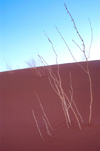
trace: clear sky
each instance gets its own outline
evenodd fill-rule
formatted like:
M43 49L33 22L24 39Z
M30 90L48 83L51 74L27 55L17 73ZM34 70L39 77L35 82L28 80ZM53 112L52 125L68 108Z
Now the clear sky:
M55 25L57 26L70 48L72 52L78 61L82 61L84 58L81 52L72 41L73 38L81 47L82 43L77 35L70 18L63 4L66 3L67 7L74 19L77 27L86 45L86 49L88 50L90 44L91 36L91 32L89 23L88 18L89 17L92 25L93 33L93 41L90 56L90 60L100 60L100 0L0 0L0 71L4 71L8 70L7 64L13 69L27 68L29 66L25 63L30 61L31 56L37 60L37 54L41 55L45 59L48 64L55 64L56 61L54 51L53 53L52 47L48 40L43 31L48 35L53 44L58 55L58 63L65 63L74 62L74 61L64 43L56 30Z

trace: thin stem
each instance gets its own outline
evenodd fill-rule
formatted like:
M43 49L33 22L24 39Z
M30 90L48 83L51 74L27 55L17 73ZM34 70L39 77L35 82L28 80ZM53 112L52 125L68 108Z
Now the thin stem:
M37 93L34 91L36 95L40 105L44 116L48 124L52 130L53 130L53 129L46 115L43 107L41 103L40 98L39 98Z
M33 110L32 111L32 112L34 119L36 123L37 128L42 139L43 141L44 139L41 132L37 121Z

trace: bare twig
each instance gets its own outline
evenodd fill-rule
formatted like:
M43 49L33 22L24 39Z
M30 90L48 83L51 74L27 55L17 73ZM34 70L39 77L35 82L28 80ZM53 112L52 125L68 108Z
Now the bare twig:
M67 6L65 5L67 4L64 4L65 8L66 8L67 12L69 15L73 24L78 36L79 36L79 37L82 42L83 48L82 50L79 45L73 40L73 41L76 45L83 53L86 60L87 66L86 64L87 68L88 69L84 69L80 64L80 63L77 62L71 51L68 46L69 45L66 45L68 49L74 59L77 63L88 75L90 88L90 107L89 122L89 126L91 123L92 109L93 100L92 87L92 83L89 69L89 65L88 58L86 54L85 45L84 41L79 32L77 28L74 20L72 16L68 10ZM91 24L90 19L88 19L89 21L91 32L91 40L89 48L89 58L90 56L90 51L93 40L93 32ZM66 42L63 37L60 33L58 29L57 30L64 42L66 44Z
M34 112L34 110L32 110L32 112L34 119L36 123L37 128L42 139L43 141L44 139L41 132L36 118Z
M75 22L71 14L68 9L66 4L64 2L65 9L66 7L67 13L68 13L70 17L72 22L73 22L74 27L78 35L82 42L83 47L83 51L85 51L85 46L84 41L79 32L77 29Z
M62 87L61 77L60 74L59 69L59 65L57 61L57 54L55 50L52 42L49 37L48 37L46 33L45 34L48 40L52 46L52 48L56 56L56 62L58 70L57 69L57 74L56 76L50 66L48 66L46 67L49 73L49 77L48 75L49 81L51 86L55 92L60 98L62 105L63 110L64 112L65 118L67 125L68 129L71 125L71 122L69 114L69 109L70 107L75 116L79 126L80 130L82 130L80 124L78 117L76 113L76 112L72 106L72 104L70 104L74 102L75 105L75 102L73 101L71 102L71 101L65 93ZM42 63L45 65L46 64L47 66L47 64L44 59L40 56L38 57L40 58Z
M53 130L53 129L45 113L44 109L42 105L39 97L38 94L34 91L39 102L41 108L46 121L51 129Z
M69 51L71 55L75 61L75 63L76 61L78 65L87 73L87 71L81 66L83 65L80 65L79 61L78 63L71 51L68 45L63 37L60 32L58 28L55 26L58 32L65 44Z
M93 39L93 32L91 22L89 18L88 18L90 26L91 32L91 39L89 49L89 59L90 57L90 50L92 45Z
M74 101L73 97L73 93L72 80L71 71L70 73L70 85L71 91L70 89L71 100L73 103L78 114L82 122L83 123L84 123L81 115L79 112L77 107Z
M52 137L52 136L49 130L47 121L46 120L43 116L42 119L43 117L43 121L46 127L47 133L48 135Z

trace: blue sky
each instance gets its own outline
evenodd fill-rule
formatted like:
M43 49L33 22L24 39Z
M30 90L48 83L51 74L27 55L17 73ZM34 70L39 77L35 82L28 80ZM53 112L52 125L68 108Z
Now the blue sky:
M93 32L93 41L90 56L90 60L100 60L100 4L100 0L86 0L82 1L78 0L0 0L0 71L5 71L9 69L7 68L18 69L26 68L29 66L25 63L30 61L32 57L38 62L37 58L37 54L41 55L49 64L55 64L56 61L54 52L53 51L51 45L47 39L43 31L48 35L53 44L58 55L58 63L65 63L74 62L74 61L64 43L56 30L55 25L57 26L70 48L72 52L78 61L84 60L83 54L81 52L72 41L73 38L81 47L82 43L77 35L70 18L64 6L65 2L67 6L74 19L79 32L84 40L87 51L90 44L91 36L91 32L89 23L88 18L89 17L91 21Z

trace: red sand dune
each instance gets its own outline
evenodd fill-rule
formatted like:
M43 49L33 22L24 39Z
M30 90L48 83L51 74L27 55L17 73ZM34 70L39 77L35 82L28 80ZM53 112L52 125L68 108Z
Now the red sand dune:
M62 81L62 85L65 92L69 97L70 82L70 78L69 74L71 70L72 78L72 83L74 94L74 100L76 104L78 109L82 116L84 121L84 124L81 123L82 130L81 132L79 128L76 120L74 115L69 109L72 125L69 129L67 127L60 99L54 91L50 85L47 74L41 78L35 75L32 69L28 69L16 70L12 72L14 73L8 72L4 72L0 73L0 151L100 151L100 61L89 61L89 67L92 81L93 91L93 106L92 119L91 126L88 125L89 115L90 94L89 93L89 82L87 74L81 69L77 63L63 64L59 65L60 69L60 73ZM40 99L43 106L45 112L53 129L53 130L49 129L50 132L52 136L51 138L47 133L45 125L43 122L43 113L40 106L39 102L34 92L36 91ZM35 120L32 114L33 109L39 128L44 139L43 141L41 137L37 128ZM51 66L52 70L56 73L57 69L57 65ZM81 61L81 65L86 68L86 63Z

